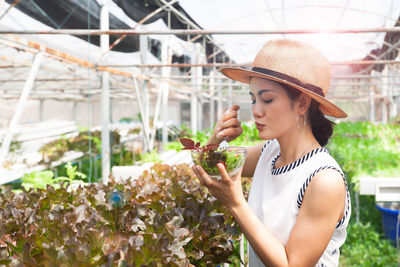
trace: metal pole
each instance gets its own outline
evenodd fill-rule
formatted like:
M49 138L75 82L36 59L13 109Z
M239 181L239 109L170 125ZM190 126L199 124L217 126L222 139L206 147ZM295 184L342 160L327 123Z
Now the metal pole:
M400 26L395 27L367 28L341 29L332 30L310 29L298 29L276 30L203 30L197 29L193 30L187 29L189 30L136 30L124 29L102 30L76 29L60 29L44 31L32 30L4 30L0 31L0 35L11 34L21 35L28 34L30 35L35 34L35 35L62 34L81 36L107 35L221 35L228 34L226 35L236 34L247 35L266 34L270 35L272 34L276 35L289 34L342 34L347 33L351 34L358 33L356 34L367 33L395 33L400 32Z
M35 57L32 66L18 102L17 105L16 110L12 119L10 123L9 128L4 138L0 151L0 169L4 168L3 167L3 163L9 151L9 148L15 132L25 104L27 100L29 94L34 85L34 81L39 69L42 62L43 57L43 53L39 52Z
M217 118L219 119L223 113L222 108L222 87L223 89L222 85L218 85L220 86L217 86Z
M9 6L6 11L5 10L3 14L1 14L0 19L0 20L16 5L17 5L20 0L13 0L15 1L11 4ZM0 4L3 4L4 2L5 1L0 1Z
M186 63L159 64L104 64L98 65L102 67L124 68L131 67L144 68L167 67L173 67L177 68L186 67L250 67L253 63L237 63L230 62L226 63L200 63L196 64ZM396 65L400 64L399 60L394 59L392 60L361 60L339 61L331 61L330 64L333 65L376 65L391 64Z
M147 86L148 83L147 80L143 80L142 92L142 96L143 110L141 111L141 115L143 120L146 124L146 128L148 129L145 133L147 132L148 136L147 135L143 143L144 149L143 148L143 153L147 152L151 152L152 149L150 144L151 143L147 141L150 139L150 128L149 101L149 96ZM140 55L142 65L147 63L148 43L148 37L144 35L140 35L139 37L140 49ZM147 68L142 69L142 73L146 74L147 72ZM146 25L139 25L140 29L145 29Z
M142 114L142 126L144 133L144 138L146 143L146 147L148 148L150 147L149 136L149 129L148 127L149 123L145 120L147 120L145 116L143 116L144 111L143 110L142 102L142 98L139 91L139 87L136 78L133 78L134 86L135 87L136 99L138 103L139 109L140 114Z
M75 121L77 120L77 111L76 113L77 109L77 101L74 101L73 104L73 113L72 120Z
M146 80L143 81L142 90L142 95L143 111L142 116L143 120L146 124L147 130L148 128L147 134L151 135L150 134L150 124L149 105L149 96L147 88L148 81ZM144 151L152 152L150 147L145 147ZM149 140L150 136L147 136L146 139ZM145 142L145 146L147 146L147 144L149 143Z
M200 98L198 104L198 123L197 129L200 131L204 130L203 129L203 103L201 95L199 96ZM201 92L202 90L202 83L203 79L202 78L202 67L196 67L196 77L197 83L195 87L198 92ZM197 63L200 63L201 61L200 55L201 51L201 49L200 44L196 44Z
M209 86L210 102L210 129L213 129L214 125L215 115L215 102L214 98L215 86L215 72L213 69L210 74Z
M150 145L150 151L152 151L154 147L154 144L156 132L156 127L155 127L158 122L160 108L161 104L161 100L163 92L162 88L159 88L155 110L154 117L153 126L151 134Z
M131 30L135 30L137 26L146 26L142 23L144 23L148 20L153 17L160 12L165 9L165 6L161 6L163 7L160 7L156 10L149 14L137 23L135 26L131 28ZM111 50L123 40L128 35L122 35L115 41L110 46L108 50L109 51ZM171 2L167 3L167 5L171 5L179 1L177 0L172 0ZM102 57L104 57L105 54L104 53Z
M39 104L39 120L40 122L43 121L43 115L44 103L44 99L40 99Z
M167 82L163 81L161 83L161 87L163 91L162 98L163 112L162 117L163 121L162 136L162 150L164 146L168 141L168 133L167 129L168 111L168 106L169 86ZM170 62L169 43L169 39L168 41L164 41L162 44L162 59L163 63L167 63ZM162 72L162 76L167 77L170 75L171 68L164 68L160 71Z
M190 28L191 27L197 30L201 30L201 28L190 19L183 14L172 5L172 3L170 3L164 0L160 0L164 5L168 7L170 11L171 11L178 17L186 23L188 27L189 30ZM206 37L214 46L215 47L222 50L220 47L214 40L210 35L206 35ZM188 42L193 42L193 44L195 40L199 38L200 35L199 35L194 38L193 38ZM168 29L171 30L170 23L170 19L169 22ZM190 37L191 36L187 36L189 40ZM169 15L170 17L170 13L169 11ZM205 48L205 43L204 46Z
M194 92L195 88L194 84L196 84L196 78L197 72L196 72L194 67L192 67L191 70L191 78L192 92L190 93L191 101L190 106L191 112L190 117L191 115L191 129L194 134L197 132L197 115L198 107L197 109L198 102L197 95L195 91ZM196 53L196 49L195 44L192 43L191 60L191 61L195 62L197 56Z
M382 88L381 92L383 97L381 104L382 102L382 108L381 112L382 116L382 123L388 123L388 119L390 118L390 108L389 110L390 104L390 97L388 93L389 89L389 79L387 78L381 78L382 85L381 90ZM386 66L381 73L385 76L387 76L388 72L388 68Z
M370 116L370 120L371 122L375 122L376 118L375 113L375 94L373 88L373 86L369 86L369 96Z
M232 93L233 87L230 83L230 85L228 85L228 108L232 106L233 102L232 97Z
M101 137L102 143L102 179L103 183L107 184L108 182L110 171L110 135L109 131L110 111L110 96L109 92L110 88L109 72L103 70L102 75L102 95L101 99L102 129ZM109 12L108 5L106 0L104 0L102 4L100 18L100 25L101 29L105 31L109 29ZM104 34L100 36L101 50L102 54L106 52L109 46L109 35Z

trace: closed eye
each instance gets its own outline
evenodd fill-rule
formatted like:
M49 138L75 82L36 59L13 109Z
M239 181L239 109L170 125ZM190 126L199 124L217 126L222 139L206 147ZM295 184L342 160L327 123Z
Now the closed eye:
M254 95L254 93L253 95L250 91L249 93L251 97L251 103L253 106L256 102L256 97Z

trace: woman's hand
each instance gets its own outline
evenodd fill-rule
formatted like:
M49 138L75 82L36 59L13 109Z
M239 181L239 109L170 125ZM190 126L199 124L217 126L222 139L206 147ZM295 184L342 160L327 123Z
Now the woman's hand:
M202 185L207 187L210 193L220 201L227 209L231 211L233 209L238 207L244 203L246 203L243 193L241 183L241 175L242 169L240 169L238 173L232 177L229 176L225 168L222 163L218 163L217 166L221 175L221 179L219 180L210 177L199 164L192 167L194 172L200 181Z
M221 117L217 123L215 127L212 135L207 144L218 144L223 141L225 137L228 142L233 140L242 134L243 130L241 123L238 119L238 110L241 108L237 105L234 105L228 109Z

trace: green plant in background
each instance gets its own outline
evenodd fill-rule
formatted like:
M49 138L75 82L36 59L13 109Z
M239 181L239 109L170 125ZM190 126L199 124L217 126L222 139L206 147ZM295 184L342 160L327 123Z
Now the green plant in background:
M53 185L54 183L54 174L52 171L46 170L44 171L35 171L24 175L21 179L22 183L22 187L24 187L27 191L31 188L38 189L42 189L46 188L47 185Z
M54 178L54 172L50 170L39 171L35 171L30 173L25 174L21 179L21 186L26 190L33 188L34 190L39 189L45 189L49 185L53 186L58 187L57 183L62 182L67 182L69 185L74 184L81 184L83 183L82 179L86 178L86 175L78 171L77 170L77 166L72 166L71 162L69 162L64 166L68 177L60 177ZM21 190L18 190L14 192L21 192Z
M133 120L133 118L129 117L123 117L118 121L123 122L132 122Z
M232 242L237 239L239 234L237 226L226 210L201 186L191 170L187 165L170 166L166 165L157 165L136 180L118 184L113 181L106 185L101 183L91 183L70 192L63 184L59 188L49 187L34 192L32 188L17 195L9 189L0 193L0 245L1 264L15 264L57 266L63 265L74 266L188 266L209 266L237 260Z
M141 128L132 128L134 129L130 129L128 132L128 134L139 134L141 132Z
M374 228L370 223L362 224L364 223L351 223L347 229L348 233L347 239L342 248L341 249L341 253L340 266L347 267L398 267L400 263L400 252L396 248L392 246L389 240L383 239L381 234L377 233Z
M39 150L42 154L43 158L41 163L49 165L54 161L60 160L64 155L65 152L70 151L75 151L82 152L86 155L101 155L101 131L94 131L89 133L83 128L76 137L66 138L65 137L55 140L44 145ZM116 131L111 131L110 134L110 142L111 146L120 146L120 134Z
M358 178L362 176L397 176L400 172L400 125L392 124L375 124L368 122L358 122L354 123L348 122L343 122L335 126L333 135L329 142L328 147L332 155L336 158L343 169L348 175L348 179L352 182L357 185Z
M151 151L153 152L146 153L141 156L141 162L144 163L148 162L161 163L161 161L160 154L155 150Z
M86 177L86 175L78 171L77 170L77 166L74 166L70 163L72 162L68 162L65 167L66 168L67 176L68 177L65 177L61 176L54 179L54 182L58 183L59 182L66 182L70 185L75 184L83 184L82 178L83 179L87 178Z

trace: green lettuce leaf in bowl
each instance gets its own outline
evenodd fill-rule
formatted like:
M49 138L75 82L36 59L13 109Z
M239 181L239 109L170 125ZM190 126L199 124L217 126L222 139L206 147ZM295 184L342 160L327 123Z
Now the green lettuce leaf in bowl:
M229 147L228 149L220 150L218 149L218 145L214 145L200 146L200 143L196 143L192 140L187 138L183 138L179 140L185 148L183 149L191 150L191 154L194 164L199 165L213 178L220 179L220 173L217 166L218 162L223 164L229 176L232 176L238 173L238 172L243 166L247 155L247 151L245 147Z

